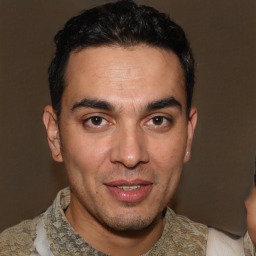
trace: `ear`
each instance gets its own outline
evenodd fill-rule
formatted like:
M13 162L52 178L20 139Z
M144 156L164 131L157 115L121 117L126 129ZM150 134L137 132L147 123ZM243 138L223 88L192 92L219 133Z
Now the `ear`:
M188 162L190 158L191 152L192 144L194 133L196 127L197 119L197 109L194 107L192 107L190 111L189 118L187 126L187 143L186 150L184 158L184 163Z
M61 147L59 130L56 113L55 112L52 106L49 105L45 107L43 115L43 122L45 126L47 134L48 143L51 150L53 159L58 162L62 162L63 160L61 152Z

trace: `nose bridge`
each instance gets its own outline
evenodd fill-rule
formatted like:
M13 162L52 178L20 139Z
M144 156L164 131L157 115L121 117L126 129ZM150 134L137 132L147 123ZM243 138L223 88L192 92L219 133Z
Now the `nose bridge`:
M114 147L112 150L112 161L121 163L127 167L130 168L134 167L139 164L137 163L143 162L147 162L148 160L148 155L146 145L146 141L142 130L137 126L131 122L130 122L119 127L116 138L116 142Z

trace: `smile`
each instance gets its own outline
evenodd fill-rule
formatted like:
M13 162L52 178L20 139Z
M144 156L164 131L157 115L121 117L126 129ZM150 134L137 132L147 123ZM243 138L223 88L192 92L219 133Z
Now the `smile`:
M142 180L135 180L131 181L121 180L116 180L118 181L113 181L106 184L104 184L111 196L116 200L122 202L136 203L141 201L143 200L149 195L153 188L153 183L148 181Z
M131 191L136 190L141 188L141 186L117 186L118 188L123 190L126 191Z

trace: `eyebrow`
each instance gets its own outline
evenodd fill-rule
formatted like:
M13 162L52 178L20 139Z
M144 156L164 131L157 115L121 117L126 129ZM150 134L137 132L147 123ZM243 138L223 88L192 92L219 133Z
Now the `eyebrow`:
M113 110L113 106L109 103L106 101L102 100L92 99L85 98L81 100L81 101L74 104L71 109L73 111L80 108L89 108L100 109L109 111Z
M180 102L173 97L168 97L170 98L166 98L158 100L152 102L147 105L146 110L149 111L160 109L171 107L175 107L179 109L180 110L182 110L182 106Z
M71 109L73 111L80 108L88 108L99 109L108 111L112 111L114 110L114 106L110 103L104 100L103 100L85 98L80 101L74 104ZM173 97L168 97L170 98L166 98L158 100L148 103L148 105L146 107L146 111L150 111L160 109L171 107L175 107L179 109L180 110L182 110L182 106L180 102Z

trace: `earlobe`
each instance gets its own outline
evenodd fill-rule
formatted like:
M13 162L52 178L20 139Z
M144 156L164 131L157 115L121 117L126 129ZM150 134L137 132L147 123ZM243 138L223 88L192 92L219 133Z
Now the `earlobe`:
M197 109L194 107L192 107L190 111L189 119L188 121L188 125L187 130L188 128L187 142L185 154L184 159L184 163L188 162L190 158L191 154L192 143L195 129L196 128L197 120Z
M45 126L47 134L48 143L51 150L53 159L56 161L61 162L63 161L61 151L61 146L60 142L59 129L57 119L57 117L54 110L53 110L52 106L49 105L45 107L43 115L43 122Z

